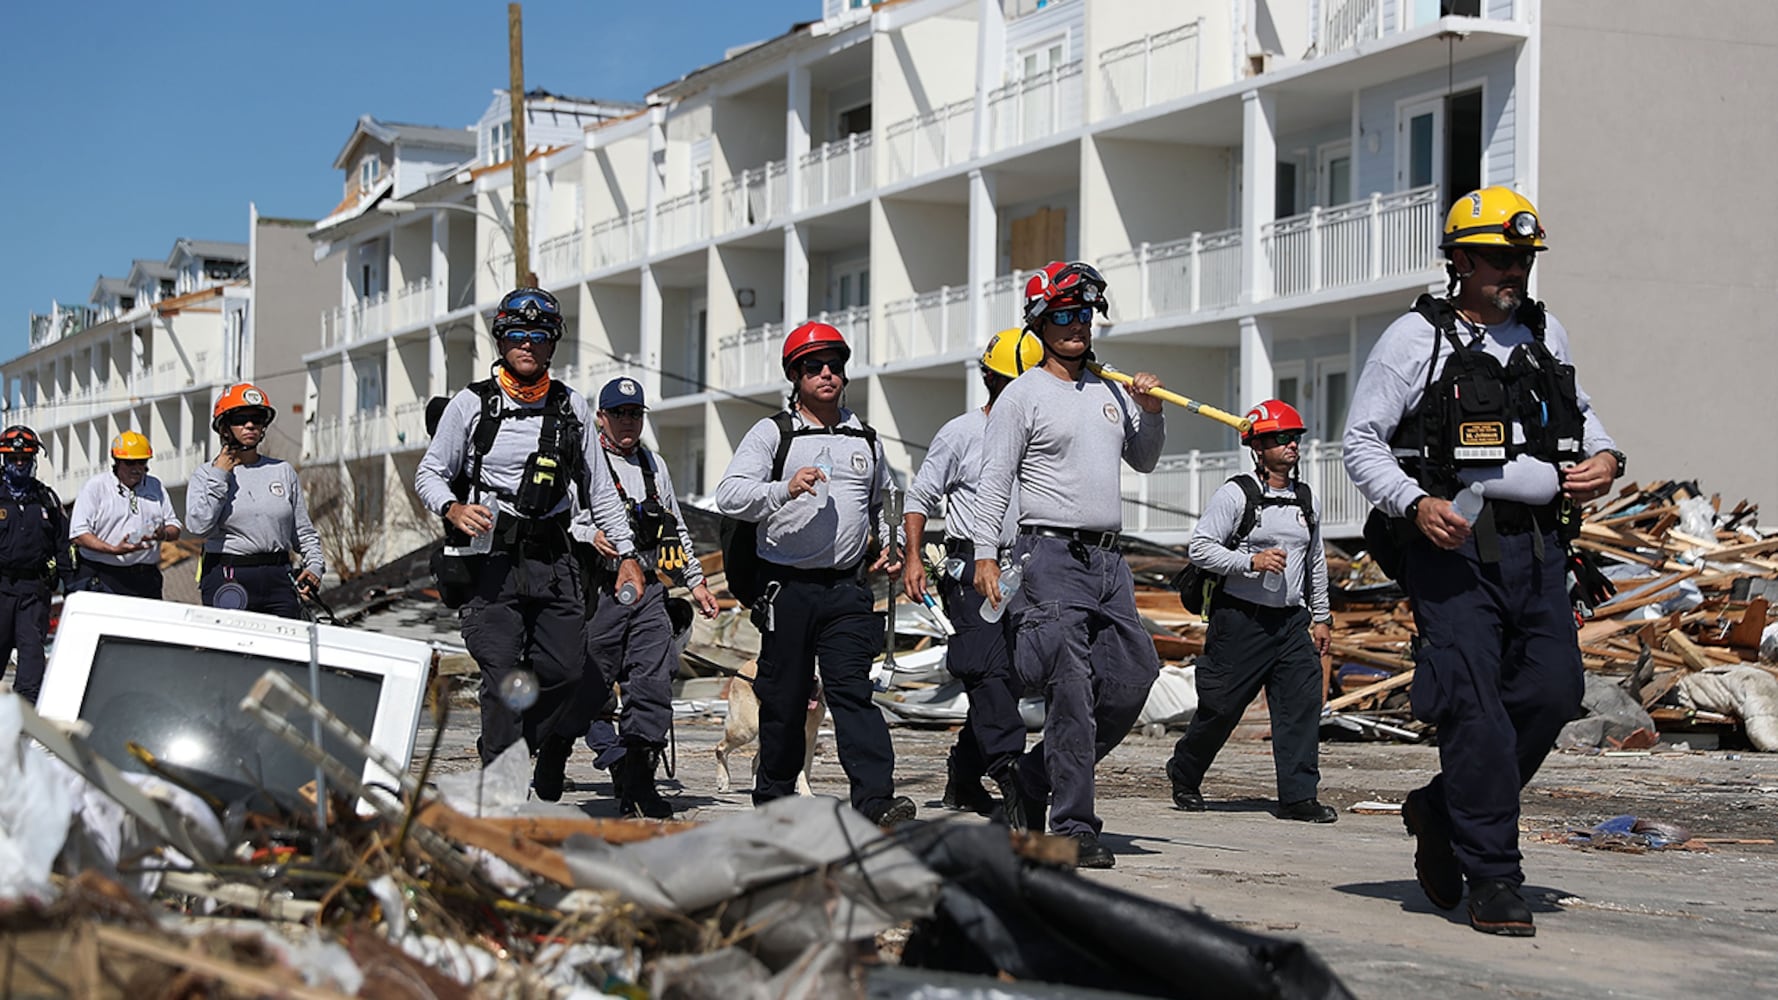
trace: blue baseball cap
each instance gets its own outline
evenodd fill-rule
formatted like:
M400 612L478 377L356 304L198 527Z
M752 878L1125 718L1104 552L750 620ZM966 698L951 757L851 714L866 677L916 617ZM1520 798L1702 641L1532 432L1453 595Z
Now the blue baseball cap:
M644 393L641 384L632 378L626 376L612 379L601 389L598 399L598 410L611 410L625 406L634 406L646 408Z

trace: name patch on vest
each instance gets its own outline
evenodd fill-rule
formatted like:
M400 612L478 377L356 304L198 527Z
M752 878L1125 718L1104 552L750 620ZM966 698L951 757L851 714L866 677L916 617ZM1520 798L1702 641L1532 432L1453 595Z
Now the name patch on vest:
M1458 427L1458 443L1453 449L1453 459L1472 461L1477 460L1506 459L1507 430L1503 421L1475 421L1460 423Z

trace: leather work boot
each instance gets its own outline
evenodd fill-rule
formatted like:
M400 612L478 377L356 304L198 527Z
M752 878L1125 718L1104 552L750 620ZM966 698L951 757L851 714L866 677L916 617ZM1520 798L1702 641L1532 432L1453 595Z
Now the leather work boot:
M573 748L574 740L553 734L544 737L535 759L532 783L532 790L540 800L554 802L559 801L563 794L565 783L565 766Z
M1441 819L1433 815L1424 789L1415 789L1406 795L1401 812L1405 829L1417 838L1415 869L1417 881L1428 899L1435 907L1444 910L1454 909L1462 899L1463 889L1462 872Z
M1536 935L1532 913L1513 882L1502 879L1471 880L1468 910L1472 927L1479 932L1498 935L1527 937Z
M982 785L979 778L970 778L959 774L956 761L956 753L954 747L947 760L947 780L942 799L943 806L948 809L971 812L984 816L990 815L998 804Z
M1172 800L1177 808L1189 812L1204 812L1206 808L1204 799L1198 786L1186 780L1176 760L1170 758L1165 768L1172 787Z
M659 757L658 752L650 748L632 745L627 748L624 758L615 766L623 771L622 791L619 801L620 812L627 816L638 816L654 819L670 819L673 815L673 807L659 794L655 781L655 771Z
M1016 759L1006 765L993 777L1002 794L999 816L1012 830L1023 832L1041 828L1041 817L1032 816L1032 807L1036 804L1026 793L1022 785Z
M1109 869L1115 867L1115 855L1099 841L1097 835L1091 832L1084 832L1073 836L1078 846L1077 868L1094 869Z
M913 820L917 813L916 804L907 796L896 796L885 801L871 812L865 814L870 821L881 827L892 827Z
M1337 821L1338 815L1336 810L1321 803L1315 797L1288 803L1281 803L1277 816L1282 819L1318 823L1332 823Z

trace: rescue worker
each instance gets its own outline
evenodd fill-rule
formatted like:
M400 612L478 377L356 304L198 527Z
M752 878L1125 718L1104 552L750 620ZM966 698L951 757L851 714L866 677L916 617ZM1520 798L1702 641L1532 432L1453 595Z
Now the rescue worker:
M1531 269L1547 243L1533 203L1506 187L1489 187L1460 197L1448 212L1442 238L1453 294L1443 300L1425 294L1383 333L1359 375L1344 437L1344 462L1351 479L1377 509L1365 534L1408 592L1417 627L1412 703L1416 717L1438 726L1441 773L1405 799L1402 820L1417 839L1416 874L1431 903L1447 910L1459 905L1468 879L1468 919L1479 932L1523 936L1534 934L1532 915L1519 890L1523 880L1517 830L1521 788L1535 775L1561 726L1579 714L1584 679L1566 578L1563 527L1577 525L1579 504L1603 495L1626 464L1574 379L1566 329L1526 292ZM1451 501L1476 483L1483 503L1471 524Z
M1159 672L1158 653L1135 608L1133 577L1118 547L1122 523L1119 461L1145 473L1156 466L1165 439L1159 378L1137 373L1129 393L1090 369L1093 313L1106 311L1106 282L1090 264L1057 262L1046 265L1026 282L1025 321L1045 350L1042 367L1017 379L1002 393L986 423L981 484L973 532L976 590L994 605L1002 600L998 529L1016 488L1019 529L1012 557L1023 569L1023 585L1009 611L1015 620L1014 667L1026 689L1041 688L1047 709L1042 740L1017 767L1028 826L1041 829L1042 803L1049 801L1051 830L1078 840L1081 867L1110 868L1116 857L1097 839L1103 825L1094 810L1094 767L1129 733Z
M180 522L160 480L147 472L153 450L148 439L137 431L123 431L111 441L112 469L84 483L73 505L69 530L79 554L74 586L80 589L161 600L164 580L160 568L160 542L176 540L180 535Z
M759 751L753 800L756 805L793 794L805 753L804 722L817 670L835 729L839 760L849 780L851 806L880 826L914 819L915 803L894 791L892 744L883 715L873 702L869 670L885 633L870 589L861 582L873 520L882 522L883 497L893 482L875 433L842 403L851 350L836 327L809 321L795 328L783 342L782 367L792 386L787 410L756 423L740 442L713 499L720 514L756 524L760 596L753 604L754 621L762 629L755 690L759 703ZM870 571L900 572L886 546ZM893 526L879 522L880 537L887 539Z
M484 767L522 738L535 754L548 723L564 710L582 674L581 633L585 618L581 574L571 548L569 525L573 503L584 502L620 559L616 583L643 589L642 573L625 513L593 431L587 402L580 393L549 375L549 366L565 326L557 300L544 290L520 287L503 297L489 327L500 355L491 378L470 384L449 400L415 475L414 488L423 505L446 520L447 542L462 553L444 560L459 577L463 595L459 615L463 642L481 670L479 754Z
M942 801L946 807L990 815L996 804L981 784L983 776L992 776L1011 806L1005 811L1009 822L1023 820L1024 812L1012 766L1025 749L1026 728L1017 706L1021 692L1012 672L1009 639L1011 620L1004 616L992 623L982 620L982 597L974 591L973 541L984 432L995 402L1013 379L1043 363L1043 349L1035 337L1016 327L994 335L979 361L989 402L946 423L931 440L925 459L908 490L904 520L908 557L903 568L903 590L912 601L922 602L929 586L921 554L928 520L944 510L943 546L949 569L935 582L946 614L956 633L946 643L945 669L963 683L969 704L966 720L947 759L947 780ZM1017 527L1017 503L1009 503L999 528L999 548L1010 549Z
M1246 415L1252 426L1240 436L1254 455L1254 472L1231 478L1213 494L1197 523L1188 549L1191 562L1219 578L1206 613L1208 624L1204 654L1197 663L1198 709L1166 766L1175 804L1186 811L1204 811L1201 783L1214 758L1239 723L1247 706L1263 689L1270 718L1280 818L1321 823L1336 822L1337 811L1318 802L1318 732L1324 692L1321 658L1332 642L1326 559L1318 528L1320 512L1307 485L1296 477L1305 425L1297 409L1276 399L1261 403Z
M187 527L206 539L199 584L205 605L267 613L294 619L302 616L298 590L311 593L318 590L324 565L319 538L308 513L296 470L288 463L258 452L277 413L266 393L250 382L228 386L214 405L212 425L222 443L216 459L195 469L188 484ZM292 552L299 557L297 574L292 578Z
M565 764L576 740L585 735L619 683L624 691L619 724L622 753L612 771L621 814L670 819L673 809L656 788L655 772L672 724L671 683L679 663L665 585L656 570L683 570L685 582L704 618L713 618L719 607L706 585L665 463L641 442L646 409L643 387L628 376L610 380L600 391L596 415L600 443L615 486L624 506L647 586L629 604L607 596L594 587L587 587L588 617L583 631L584 671L571 702L546 735L538 752L534 788L539 798L555 802L563 793ZM585 510L577 512L570 530L576 541L591 546L592 553L582 552L582 570L598 581L616 572L618 550Z
M45 672L51 600L56 583L68 584L73 571L66 521L58 495L35 477L37 457L43 452L42 442L31 428L17 424L0 431L0 658L18 653L13 688L25 701L36 704Z

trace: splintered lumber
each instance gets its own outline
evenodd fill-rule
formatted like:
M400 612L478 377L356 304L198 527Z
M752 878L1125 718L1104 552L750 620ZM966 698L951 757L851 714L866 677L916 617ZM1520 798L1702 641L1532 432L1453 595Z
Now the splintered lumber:
M1345 661L1356 662L1392 670L1411 670L1415 665L1412 660L1404 656L1362 647L1345 641L1335 641L1330 648L1335 657Z
M1412 682L1414 671L1410 669L1394 676L1327 701L1323 707L1324 711L1339 711L1358 704L1374 696L1386 693L1408 685Z
M587 835L614 844L633 843L694 829L698 824L682 821L661 821L611 818L496 817L479 820L487 826L545 846L558 846L572 836Z
M1682 658L1690 671L1703 670L1717 665L1716 661L1706 656L1703 650L1683 634L1677 631L1670 631L1664 639L1668 649Z
M1662 600L1666 591L1683 581L1699 574L1702 567L1691 567L1682 571L1665 576L1626 595L1621 595L1596 609L1596 614L1603 616L1618 616Z
M335 991L309 987L295 980L295 975L281 976L267 970L251 968L201 952L196 941L183 950L173 946L164 938L119 927L94 923L91 928L98 942L111 952L120 953L216 979L227 986L252 995L288 997L298 1000L345 1000L346 995Z
M487 820L467 816L434 799L422 805L415 816L416 821L440 834L461 844L483 849L515 867L569 888L574 886L572 874L562 854L519 835Z

